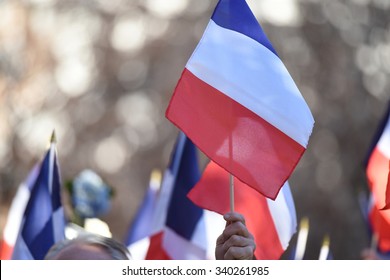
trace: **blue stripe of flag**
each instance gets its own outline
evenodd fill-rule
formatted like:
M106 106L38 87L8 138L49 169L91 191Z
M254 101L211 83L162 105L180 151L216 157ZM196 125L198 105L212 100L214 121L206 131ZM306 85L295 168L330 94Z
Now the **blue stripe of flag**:
M53 171L53 184L52 193L51 198L52 196L52 201L53 211L55 211L61 207L62 207L61 196L61 191L60 184L61 180L57 161L57 157L56 153L54 153L54 157L53 168L52 173Z
M200 173L198 163L197 151L195 145L182 133L181 133L176 144L172 160L177 162L171 162L170 167L172 174L176 174L174 186L170 200L166 222L166 225L178 234L186 239L190 240L195 230L197 224L203 214L203 210L197 206L190 200L187 198L187 194L200 178ZM184 146L182 149L181 157L176 155L179 151L178 147L183 143L184 140ZM178 169L174 170L176 165Z
M216 7L213 14L211 18L215 23L224 28L232 30L243 34L253 39L261 44L272 52L278 56L276 51L269 40L255 17L247 4L245 0L220 0Z

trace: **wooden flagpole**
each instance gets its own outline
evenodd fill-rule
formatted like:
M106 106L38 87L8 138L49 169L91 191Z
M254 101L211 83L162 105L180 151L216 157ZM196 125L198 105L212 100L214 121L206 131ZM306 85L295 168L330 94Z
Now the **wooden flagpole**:
M230 211L233 212L234 212L234 177L231 173L230 175Z
M230 192L230 212L234 212L234 178L233 174L229 173L230 179L230 184L229 188ZM233 155L234 157L233 150L233 140L232 133L230 133L229 138L229 146L230 164L231 169L233 166Z

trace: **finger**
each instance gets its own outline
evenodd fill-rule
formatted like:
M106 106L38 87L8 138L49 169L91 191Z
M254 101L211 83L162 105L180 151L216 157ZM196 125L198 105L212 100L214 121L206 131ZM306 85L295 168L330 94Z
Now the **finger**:
M244 225L240 222L236 222L236 223L229 226L224 232L217 240L216 253L217 259L226 259L225 256L226 254L227 259L253 259L254 255L254 251L256 247L253 236L249 233L245 236L240 235L236 234L232 234L232 232L242 232L237 228L242 228L246 229ZM238 249L236 248L246 248L246 247L250 249Z
M241 222L237 222L239 221L227 225L222 234L224 236L225 240L229 239L231 236L236 235L247 237L251 236L251 235L245 225Z
M241 236L237 235L234 235L232 236L224 242L223 247L226 251L231 247L244 247L249 246L255 248L255 244L253 239L251 238Z
M217 238L216 243L217 246L221 245L225 242L225 238L223 234L222 234Z
M224 256L224 259L227 260L249 260L253 259L253 253L254 251L252 247L248 246L244 247L232 247L228 249Z
M224 218L227 222L228 223L240 222L244 224L245 226L245 220L244 216L239 213L235 212L229 212L224 215Z

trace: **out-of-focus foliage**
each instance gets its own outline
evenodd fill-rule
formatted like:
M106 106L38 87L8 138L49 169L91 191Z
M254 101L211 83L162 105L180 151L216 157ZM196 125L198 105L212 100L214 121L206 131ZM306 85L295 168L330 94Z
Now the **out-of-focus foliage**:
M122 238L147 186L150 172L155 168L165 169L178 130L164 118L164 112L180 74L206 26L217 1L203 0L87 0L2 0L0 4L0 196L1 203L0 230L3 227L9 204L18 185L43 153L52 130L57 131L59 159L63 180L71 179L84 169L91 168L99 173L116 188L111 210L104 218L117 238ZM386 0L250 0L248 2L281 58L289 70L314 114L316 124L308 149L291 180L298 216L309 216L311 224L306 258L317 258L323 234L330 234L332 254L339 259L357 259L362 248L368 245L367 232L357 201L358 191L366 189L364 162L373 134L390 96L390 1Z

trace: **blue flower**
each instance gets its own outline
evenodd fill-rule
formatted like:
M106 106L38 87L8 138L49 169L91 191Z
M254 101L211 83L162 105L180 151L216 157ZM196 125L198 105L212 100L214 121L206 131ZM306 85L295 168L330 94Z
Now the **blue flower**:
M74 209L79 216L84 219L87 218L94 218L107 213L111 206L110 197L111 199L111 188L94 172L90 170L83 170L74 180L72 186L72 202Z

